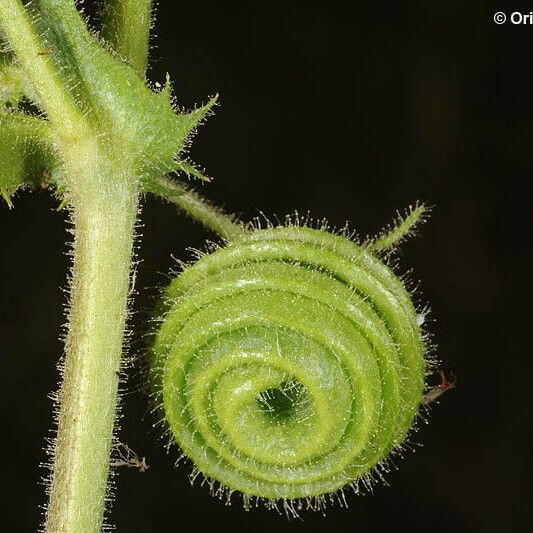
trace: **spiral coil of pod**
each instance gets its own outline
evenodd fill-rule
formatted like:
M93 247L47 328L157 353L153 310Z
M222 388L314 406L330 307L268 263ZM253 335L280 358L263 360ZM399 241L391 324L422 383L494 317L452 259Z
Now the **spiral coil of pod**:
M423 393L425 368L423 340L411 298L400 280L372 252L344 237L309 228L291 227L259 230L204 257L175 278L165 293L163 318L154 343L151 376L168 425L179 446L203 474L249 496L292 499L328 494L364 476L404 440L416 416Z

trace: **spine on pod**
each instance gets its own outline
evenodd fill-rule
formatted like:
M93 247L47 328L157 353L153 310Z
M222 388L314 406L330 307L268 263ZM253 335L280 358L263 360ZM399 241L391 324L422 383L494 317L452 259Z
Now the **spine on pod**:
M343 237L310 228L288 227L257 231L203 258L175 278L164 295L162 324L155 337L151 365L151 377L160 407L177 444L203 474L244 495L272 499L292 499L316 496L334 492L366 475L402 443L412 425L423 395L425 374L424 343L410 295L395 274L367 249Z

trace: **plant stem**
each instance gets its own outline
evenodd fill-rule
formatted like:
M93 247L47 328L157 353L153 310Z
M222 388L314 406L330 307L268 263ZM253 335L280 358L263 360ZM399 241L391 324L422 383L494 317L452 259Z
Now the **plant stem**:
M97 533L101 531L104 512L110 456L127 308L135 220L137 215L137 197L136 182L124 176L105 176L106 188L94 187L99 180L93 175L77 181L78 189L72 201L74 207L73 216L75 235L71 306L64 369L64 379L60 394L60 407L50 499L46 520L46 533Z
M98 533L102 528L113 431L116 415L118 385L126 320L135 222L138 211L138 179L128 173L121 162L111 162L107 172L97 168L95 176L77 177L73 196L75 241L71 307L66 352L64 380L61 391L60 410L50 499L46 523L46 533ZM124 0L114 2L114 16L105 24L118 51L143 77L146 69L151 7L151 0ZM79 157L79 151L73 150L74 177L77 169L87 172L99 159L98 150L88 152L86 164ZM123 175L115 175L122 166Z
M145 75L147 64L152 2L151 0L108 0L104 8L102 34L118 53L134 67L141 76Z

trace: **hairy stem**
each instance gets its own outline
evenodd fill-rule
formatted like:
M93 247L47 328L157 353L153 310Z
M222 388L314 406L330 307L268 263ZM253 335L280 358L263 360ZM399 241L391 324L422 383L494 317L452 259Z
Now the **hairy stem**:
M119 377L128 298L134 228L137 212L137 194L135 180L107 176L105 192L95 193L95 176L89 176L87 182L80 178L78 191L73 200L74 208L73 216L75 233L72 296L64 369L64 379L60 394L60 409L49 505L46 520L46 533L99 533L103 519Z
M64 381L61 389L60 410L50 498L46 522L46 533L96 533L101 530L105 508L113 430L116 416L118 384L126 319L135 220L138 212L138 179L125 173L117 176L89 176L87 180L77 178L76 192L73 196L75 237L71 311L66 349ZM143 75L146 67L151 2L125 1L115 3L121 16L113 18L106 26L113 34L118 51ZM88 169L98 160L98 154L88 156ZM113 174L121 166L110 164L108 173ZM84 168L78 159L77 168Z
M104 7L103 20L103 35L120 55L132 65L140 75L144 76L147 65L152 4L152 0L109 0Z
M65 182L68 200L72 208L74 227L74 262L71 285L72 295L64 363L64 375L59 397L58 433L53 455L49 504L46 515L46 533L97 533L101 531L105 506L110 455L117 402L117 394L127 308L135 220L137 216L139 179L119 161L109 159L98 144L99 134L84 126L85 120L53 62L27 13L19 0L0 0L0 24L31 83L42 107L50 119L61 142L61 151L65 158ZM49 28L58 31L63 53L68 55L72 43L63 36L80 31L72 21L75 13L74 3L58 0L42 1L40 5L50 17ZM138 61L147 46L136 52Z

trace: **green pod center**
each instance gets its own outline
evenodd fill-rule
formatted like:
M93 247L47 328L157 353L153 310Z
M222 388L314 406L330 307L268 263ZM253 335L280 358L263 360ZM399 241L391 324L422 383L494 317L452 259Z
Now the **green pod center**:
M262 391L256 398L262 412L267 418L280 423L286 423L294 420L299 417L306 417L310 409L310 399L303 385L298 381L294 379L288 379L279 384L278 386Z
M201 259L175 279L165 293L163 321L154 342L151 376L163 414L179 446L203 474L247 495L273 499L317 496L333 492L365 475L404 440L416 416L423 392L425 369L423 340L409 293L391 270L364 248L343 237L307 228L290 227L258 231Z

